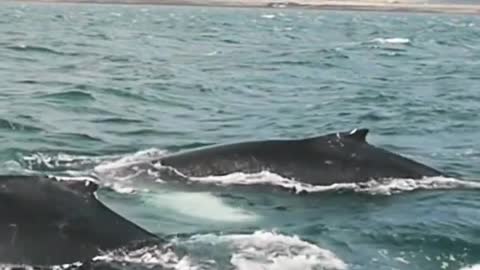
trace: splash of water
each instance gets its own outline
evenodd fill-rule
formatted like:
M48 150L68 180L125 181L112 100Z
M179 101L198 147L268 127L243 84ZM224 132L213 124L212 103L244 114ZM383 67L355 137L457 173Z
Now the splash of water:
M219 236L212 234L200 235L196 235L185 241L188 243L205 243L217 245L223 245L232 250L230 259L230 263L235 266L237 270L257 270L266 269L270 270L287 269L311 269L340 270L347 269L347 264L340 259L332 252L316 245L302 240L296 236L291 236L265 231L257 231L252 234L234 234Z

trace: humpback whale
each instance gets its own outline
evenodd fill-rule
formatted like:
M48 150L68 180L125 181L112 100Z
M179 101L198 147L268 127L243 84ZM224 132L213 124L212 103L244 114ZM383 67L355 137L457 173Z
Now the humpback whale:
M344 132L331 133L320 136L302 139L252 141L206 147L194 150L176 153L164 157L159 160L161 165L171 167L184 176L189 177L222 176L236 172L251 173L257 173L263 171L269 171L286 178L313 185L328 185L336 183L361 182L391 178L406 178L417 179L430 176L439 176L444 174L437 170L400 155L378 147L368 143L366 139L369 129L363 128Z
M0 180L0 263L9 264L48 265L55 265L85 261L97 256L100 252L120 248L129 244L148 240L159 239L156 235L150 233L112 211L94 197L94 193L99 186L92 181L62 181L43 176L1 175Z

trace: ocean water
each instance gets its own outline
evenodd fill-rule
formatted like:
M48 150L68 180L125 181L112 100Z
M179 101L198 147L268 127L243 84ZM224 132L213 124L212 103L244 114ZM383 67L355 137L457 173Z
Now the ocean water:
M168 238L168 247L148 246L127 254L106 253L96 259L163 269L247 269L251 270L340 269L433 269L471 270L480 268L480 144L480 20L477 16L276 9L244 9L191 7L0 3L0 173L41 173L69 178L96 177L105 186L98 193L98 198L119 213L152 232ZM323 187L307 186L268 172L251 175L238 174L192 179L200 185L173 185L160 180L153 171L142 169L141 162L170 153L210 144L274 138L299 138L361 127L370 129L368 141L452 174L456 178L432 178L419 181L396 179L384 184L352 185ZM273 187L298 187L308 192L299 194Z

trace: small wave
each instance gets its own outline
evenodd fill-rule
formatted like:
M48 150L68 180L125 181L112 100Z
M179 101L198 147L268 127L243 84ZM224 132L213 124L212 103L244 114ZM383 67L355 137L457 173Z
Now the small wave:
M58 55L77 56L81 55L78 53L72 53L56 51L56 50L47 47L37 46L32 46L24 44L20 44L12 46L8 46L5 48L17 51L24 51L37 52Z
M347 265L332 252L313 244L302 240L297 236L291 236L280 234L273 232L257 231L252 234L232 234L219 236L214 234L196 235L184 242L189 244L203 243L224 246L231 251L230 258L230 262L237 270L282 269L311 269L340 270L347 269Z
M285 178L273 173L266 171L254 174L235 173L224 176L191 177L190 180L206 183L212 183L222 185L243 185L268 184L282 187L288 189L293 190L297 193L307 192L308 193L332 191L351 191L364 193L368 193L374 195L391 195L395 193L399 193L421 189L453 189L457 188L480 189L480 182L466 181L444 177L429 177L421 179L387 179L380 181L372 180L367 182L357 183L338 183L324 186L307 184Z
M374 42L382 44L409 44L411 43L410 39L406 38L376 38L371 41Z
M216 55L220 53L221 52L216 50L211 52L210 52L205 55L209 56L213 56Z
M131 61L131 59L127 56L108 55L107 55L103 57L103 61L104 60L112 62L127 63Z
M112 95L116 97L124 98L130 102L134 102L135 100L144 101L150 102L149 98L144 95L137 94L131 91L124 90L120 89L110 88L102 88L102 91L107 95Z
M85 133L76 133L64 132L54 133L52 132L49 138L49 139L61 141L62 140L67 141L71 141L77 143L83 142L94 143L105 143L105 141L101 138L97 136L92 134L92 135Z
M30 132L41 132L42 130L43 129L30 125L22 124L17 122L11 121L7 119L1 119L0 117L0 129L4 129L11 130L17 132L21 131Z
M20 80L16 81L16 83L23 84L38 84L41 82L39 81L30 79L26 79L24 80Z
M274 14L262 14L261 17L267 19L273 19L277 16Z
M116 124L124 124L141 123L142 121L143 120L125 118L119 117L106 117L108 118L96 119L92 120L92 122L97 123Z
M459 270L480 270L480 264L476 264L476 265L464 267Z
M137 135L146 136L156 136L160 137L162 134L162 132L152 128L139 128L139 129L124 131L115 133L120 134L126 136L133 136Z
M95 101L95 100L94 96L88 93L80 91L62 91L62 92L46 94L40 96L41 98L59 100L63 100L71 102L72 101Z

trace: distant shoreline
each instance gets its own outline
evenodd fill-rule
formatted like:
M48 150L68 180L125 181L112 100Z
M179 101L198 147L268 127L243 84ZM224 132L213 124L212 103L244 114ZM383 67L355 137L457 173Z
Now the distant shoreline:
M340 0L336 1L312 0L293 0L284 2L277 0L272 1L268 0L173 0L12 0L8 2L39 3L65 3L88 4L112 4L135 5L159 5L182 6L229 7L262 8L301 8L308 9L329 10L368 11L391 12L441 13L464 14L476 15L480 13L480 5L474 4L425 4L406 1L402 1L394 3L379 0L351 1L344 1Z

